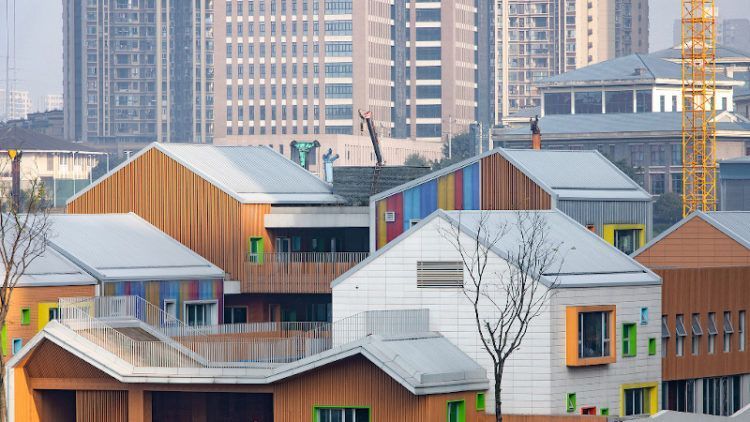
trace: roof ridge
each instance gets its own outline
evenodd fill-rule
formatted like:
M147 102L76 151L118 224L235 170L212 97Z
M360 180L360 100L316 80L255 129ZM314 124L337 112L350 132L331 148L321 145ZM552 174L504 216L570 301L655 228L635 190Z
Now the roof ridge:
M647 64L643 55L639 53L634 53L641 62L647 71L648 71L652 78L656 79L656 75L649 65Z

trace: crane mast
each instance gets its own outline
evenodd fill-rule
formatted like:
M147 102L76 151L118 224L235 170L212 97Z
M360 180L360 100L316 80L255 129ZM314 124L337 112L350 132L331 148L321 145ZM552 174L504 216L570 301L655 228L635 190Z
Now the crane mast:
M680 0L682 4L682 42L681 46L682 78L682 147L683 169L683 217L695 211L709 211L716 210L717 203L716 186L716 82L716 21L714 0Z
M367 127L368 133L373 146L376 162L375 169L374 167L371 188L371 195L372 195L378 192L379 182L379 178L381 170L384 165L382 154L378 137L371 111L366 111L358 110L358 112L362 121Z

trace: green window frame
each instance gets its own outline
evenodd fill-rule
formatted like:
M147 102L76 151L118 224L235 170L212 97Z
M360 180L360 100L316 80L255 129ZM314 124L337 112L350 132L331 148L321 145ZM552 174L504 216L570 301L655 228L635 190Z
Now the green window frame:
M264 241L263 237L249 237L248 242L248 254L247 252L248 261L253 263L262 264L264 260Z
M609 409L607 408L601 408L600 411L600 415L604 416L608 416L609 414Z
M313 422L326 422L327 419L321 417L321 410L348 410L352 409L357 410L367 410L367 420L368 422L372 421L372 411L371 407L367 406L358 406L336 405L314 405L313 408L313 413L312 418ZM354 422L360 422L358 419Z
M486 402L486 400L485 393L477 393L476 396L476 410L485 410Z
M632 357L636 356L637 352L637 325L634 323L624 323L622 326L623 330L622 339L622 353L623 357Z
M447 422L466 422L466 409L464 400L455 400L453 401L448 401L446 406L447 410Z
M649 338L648 343L648 354L651 356L656 355L657 351L657 343L656 338Z
M566 398L566 411L569 413L575 412L577 406L576 401L576 393L567 393Z
M31 321L31 313L30 308L26 307L21 309L21 325L29 325Z
M0 331L0 337L1 347L0 347L3 356L7 356L8 352L8 340L7 325L3 325L1 330Z

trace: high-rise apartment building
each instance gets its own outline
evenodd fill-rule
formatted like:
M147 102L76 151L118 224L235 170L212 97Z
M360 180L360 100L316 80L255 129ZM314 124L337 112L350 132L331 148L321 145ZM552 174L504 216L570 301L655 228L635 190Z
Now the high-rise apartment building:
M450 130L459 133L476 120L477 71L476 26L477 9L473 0L451 0L440 2L428 2L412 0L218 0L216 4L216 38L225 44L216 48L217 66L216 116L217 138L224 136L229 142L252 139L261 141L275 135L290 139L321 139L328 135L351 135L360 133L359 109L371 111L382 136L441 140Z
M49 94L44 96L41 100L41 110L43 111L62 110L64 103L62 94Z
M64 86L66 138L94 142L209 142L213 134L212 110L213 102L213 0L65 0L64 5Z
M14 90L10 90L10 95L6 97L6 92L4 89L0 89L0 110L2 110L2 114L0 114L0 121L4 121L21 119L25 119L32 110L32 102L28 91Z
M729 19L717 20L717 41L719 45L745 51L750 50L750 19L744 18L733 18ZM673 44L678 47L681 43L681 20L676 19L673 24Z
M540 98L535 83L541 79L591 64L617 57L639 52L644 53L648 52L648 0L496 0L495 15L495 99L496 123L500 122L502 118L522 109L540 106Z

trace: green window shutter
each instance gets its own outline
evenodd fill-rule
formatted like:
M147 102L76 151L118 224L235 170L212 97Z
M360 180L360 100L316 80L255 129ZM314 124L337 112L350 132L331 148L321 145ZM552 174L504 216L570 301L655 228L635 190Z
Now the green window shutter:
M30 313L30 308L22 308L21 311L21 324L24 325L29 325L31 316Z
M609 414L609 409L607 408L601 408L600 413L603 416L608 416Z
M7 356L8 352L8 340L7 325L3 325L2 329L0 332L1 349L2 353L3 356Z
M622 345L622 353L624 357L631 357L636 356L637 352L637 328L636 324L631 323L623 324Z
M477 393L476 398L476 410L484 410L485 408L485 393Z
M569 413L575 412L577 406L576 405L576 393L567 393L566 400L566 411Z
M652 355L656 355L656 353L657 343L655 338L649 338L648 345L648 354L654 356Z

